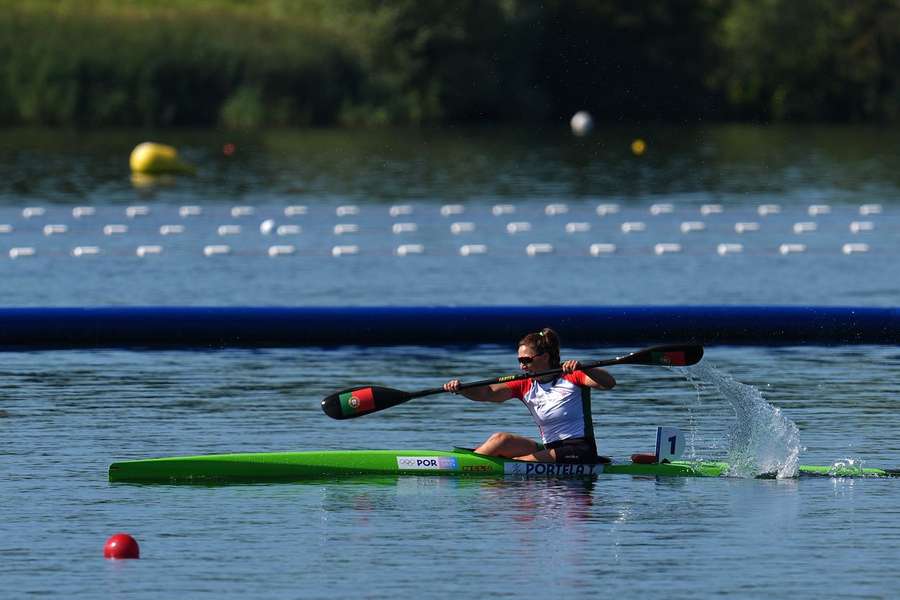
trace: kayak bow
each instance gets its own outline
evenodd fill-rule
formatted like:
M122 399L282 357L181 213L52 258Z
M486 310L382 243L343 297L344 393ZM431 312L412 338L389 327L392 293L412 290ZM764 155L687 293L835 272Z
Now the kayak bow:
M113 482L154 483L204 483L227 482L245 483L312 480L330 478L363 477L371 475L416 476L456 476L560 478L573 478L612 475L679 477L722 477L728 475L730 466L723 462L709 462L674 461L660 464L621 463L605 464L562 464L529 462L479 455L469 450L457 448L452 451L408 450L371 450L253 453L206 455L135 460L112 463L109 468L109 480ZM877 477L900 476L900 470L837 466L800 466L799 476L852 477Z

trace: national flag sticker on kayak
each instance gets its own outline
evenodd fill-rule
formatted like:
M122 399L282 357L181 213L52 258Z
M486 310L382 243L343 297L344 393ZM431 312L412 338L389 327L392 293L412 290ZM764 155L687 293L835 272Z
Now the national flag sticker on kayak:
M341 407L341 411L344 416L349 416L374 410L375 404L373 392L372 388L361 388L363 389L353 390L339 395Z

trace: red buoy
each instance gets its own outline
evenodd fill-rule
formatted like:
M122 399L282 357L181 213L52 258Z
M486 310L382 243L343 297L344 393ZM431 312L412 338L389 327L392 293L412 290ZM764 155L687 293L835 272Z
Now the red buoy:
M118 533L111 536L106 542L104 549L104 558L109 559L139 559L139 547L137 541L130 535L126 533Z

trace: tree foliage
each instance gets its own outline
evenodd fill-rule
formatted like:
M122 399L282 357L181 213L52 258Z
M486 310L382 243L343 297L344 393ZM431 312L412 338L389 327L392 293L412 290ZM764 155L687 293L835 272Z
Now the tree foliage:
M0 122L10 124L265 126L352 123L382 124L469 121L535 121L564 119L584 108L602 120L651 120L684 121L700 119L869 121L897 121L900 111L900 0L677 0L654 2L617 0L187 0L0 0Z

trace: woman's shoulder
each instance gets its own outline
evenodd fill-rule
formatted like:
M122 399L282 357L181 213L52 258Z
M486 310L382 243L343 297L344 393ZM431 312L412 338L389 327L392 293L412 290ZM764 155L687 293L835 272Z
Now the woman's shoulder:
M584 372L579 370L572 373L563 374L562 379L571 383L582 386L588 385L587 376Z
M531 376L526 378L513 380L504 383L508 389L512 390L515 396L521 399L532 387L534 379Z

